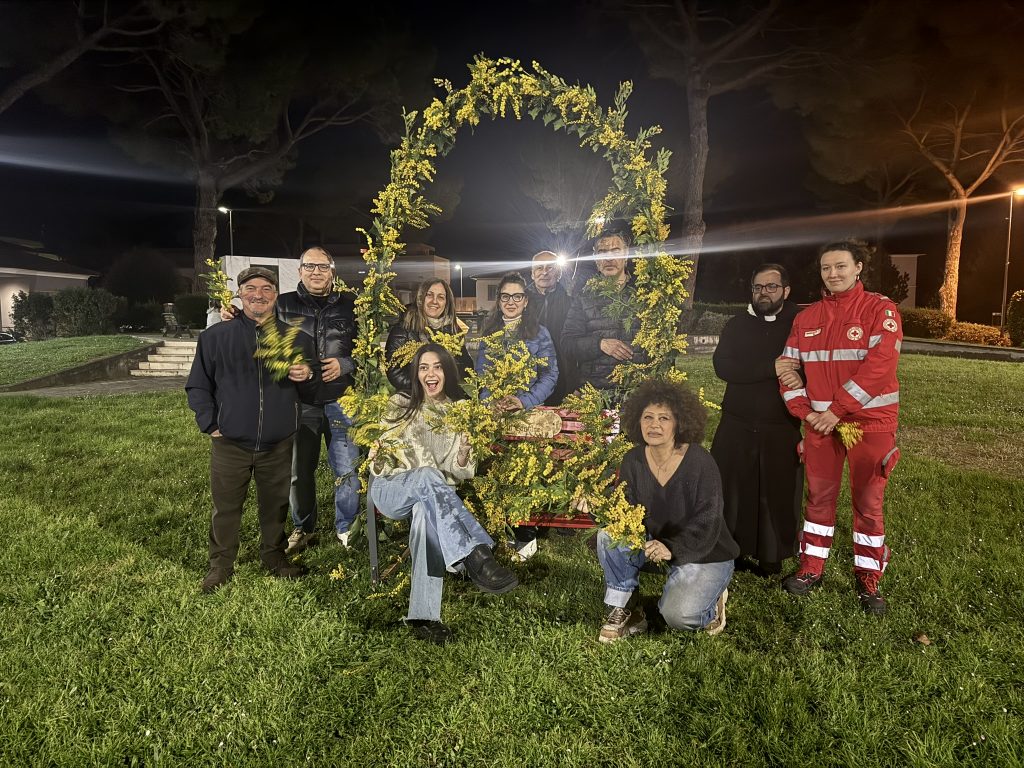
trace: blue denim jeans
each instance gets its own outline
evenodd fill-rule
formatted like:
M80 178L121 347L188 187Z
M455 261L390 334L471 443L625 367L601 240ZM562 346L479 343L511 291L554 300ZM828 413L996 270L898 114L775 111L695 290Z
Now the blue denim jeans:
M291 520L294 526L308 533L315 532L318 516L315 482L315 473L319 463L321 439L326 443L328 460L335 476L335 529L339 534L348 531L359 510L358 483L359 448L349 439L348 432L351 422L335 401L322 405L302 404L300 424L295 439L292 461L291 491L289 496Z
M399 520L411 517L409 542L412 571L408 620L439 620L445 570L465 559L478 545L493 546L493 540L467 509L439 471L432 468L422 467L390 476L373 478L370 487L371 498L379 510L389 518Z
M665 587L658 605L659 610L670 628L695 631L703 628L715 618L717 601L730 582L734 568L734 562L729 560L715 563L693 563L670 567ZM605 603L612 606L625 607L634 590L639 586L639 573L647 559L644 553L623 547L609 547L611 540L603 529L598 535L597 552L606 583Z

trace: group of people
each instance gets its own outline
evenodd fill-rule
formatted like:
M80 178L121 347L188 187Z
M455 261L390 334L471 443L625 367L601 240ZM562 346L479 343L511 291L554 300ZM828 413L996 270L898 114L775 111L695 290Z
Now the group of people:
M647 618L637 599L640 572L651 564L667 567L667 580L658 608L668 627L717 633L724 628L728 586L736 566L773 576L800 547L798 571L781 583L788 592L802 596L820 585L831 540L843 462L849 456L853 492L855 568L861 603L872 614L886 610L877 584L888 559L882 522L882 491L898 456L894 437L898 391L894 375L901 337L898 313L890 300L864 291L858 279L868 252L854 241L829 245L819 257L825 298L797 314L784 267L770 263L754 272L749 309L728 322L713 360L717 374L727 382L722 419L710 452L702 448L707 410L687 387L654 379L637 387L621 404L621 427L634 445L619 470L628 501L644 506L648 541L640 552L616 546L600 531L597 550L605 581L605 614L598 640L609 643L647 630ZM345 547L358 508L357 449L348 438L349 421L336 403L355 369L351 354L355 325L352 298L333 290L334 260L320 247L300 256L298 290L278 296L276 274L254 266L237 276L241 312L202 333L186 389L200 429L211 436L211 484L214 509L210 529L210 564L201 589L211 593L232 578L242 508L250 477L256 482L261 532L260 561L272 575L292 579L306 572L291 556L316 543L315 473L323 440L335 476L335 534ZM476 464L467 436L439 430L435 416L463 395L458 381L472 368L481 373L489 363L486 348L454 356L431 340L431 331L464 332L449 283L437 279L421 285L407 310L392 327L385 345L389 362L411 341L419 345L409 365L390 364L387 375L395 390L385 419L387 452L370 449L370 497L384 516L410 520L411 590L407 622L417 637L442 644L452 636L440 617L444 574L461 571L482 591L499 595L518 586L516 574L493 557L494 542L457 495L457 484L474 476ZM523 344L537 363L529 387L494 402L496 408L513 412L556 403L584 381L610 393L616 388L608 377L615 365L640 357L630 344L636 328L606 312L608 292L581 288L571 298L562 286L555 254L544 250L533 258L530 282L513 272L500 280L495 307L482 324L481 334ZM265 324L298 320L306 363L290 367L286 380L274 381L252 357ZM593 241L597 272L619 291L633 291L628 269L629 236L609 231ZM833 435L839 422L858 422L865 436L849 450ZM807 514L798 534L803 468L807 474ZM294 530L286 539L283 525L290 506Z

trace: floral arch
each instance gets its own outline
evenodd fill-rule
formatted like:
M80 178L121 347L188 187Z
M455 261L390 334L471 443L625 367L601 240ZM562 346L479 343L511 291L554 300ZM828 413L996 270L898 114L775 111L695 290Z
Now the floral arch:
M595 236L606 218L629 218L635 245L635 291L628 310L638 319L634 345L645 350L650 362L624 364L615 371L619 385L627 389L650 376L685 378L674 366L676 355L686 351L686 337L677 333L691 262L670 257L661 248L668 234L665 216L666 173L670 154L665 148L653 152L649 138L661 132L658 126L642 129L633 139L625 132L626 104L633 85L622 83L611 107L601 109L592 86L569 85L534 62L529 71L514 59L477 57L469 67L471 76L467 86L456 90L448 80L435 81L446 96L434 99L423 111L405 113L405 137L391 155L391 180L375 199L371 228L360 231L366 239L367 274L355 303L359 329L353 353L358 362L354 386L341 402L354 423L353 440L367 446L380 435L380 422L390 393L382 341L390 319L405 309L391 289L392 265L405 249L400 237L405 227L427 228L429 216L441 211L424 197L424 190L434 179L436 161L451 152L459 128L477 125L483 117L529 117L579 137L579 146L602 154L612 169L612 185L588 218L588 235ZM621 532L621 539L636 542L643 531L635 511L610 487L610 475L624 450L621 438L610 445L602 439L568 471L590 475L590 481L566 483L551 463L551 446L531 448L529 443L517 444L518 455L509 455L476 485L490 527L523 519L524 511L543 502L554 508L584 499L599 522ZM595 431L603 429L597 397L585 395L571 402ZM499 486L509 493L509 472L517 475L519 486L515 498L497 499ZM492 437L480 435L480 448ZM553 485L560 486L550 494L543 489Z

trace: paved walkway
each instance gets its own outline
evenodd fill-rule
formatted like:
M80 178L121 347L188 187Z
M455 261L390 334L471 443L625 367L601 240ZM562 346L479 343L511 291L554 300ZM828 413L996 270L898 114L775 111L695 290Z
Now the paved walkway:
M0 397L30 396L67 398L72 397L89 397L167 391L176 390L184 394L185 377L161 377L157 378L133 377L129 379L90 382L66 386L50 387L23 391L0 393Z

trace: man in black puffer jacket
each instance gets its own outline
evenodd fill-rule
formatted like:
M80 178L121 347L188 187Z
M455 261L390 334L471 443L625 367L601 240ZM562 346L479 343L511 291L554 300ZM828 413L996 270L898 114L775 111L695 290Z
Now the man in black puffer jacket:
M282 294L277 301L277 317L289 323L299 323L303 333L314 343L320 367L316 391L302 398L300 426L296 437L293 457L290 502L291 517L294 529L288 541L288 554L295 554L316 543L317 508L315 474L319 462L321 439L326 444L329 463L335 475L335 535L344 546L348 546L349 530L359 510L358 447L349 439L348 430L352 424L336 401L351 384L354 367L352 352L355 333L354 300L351 295L334 290L335 266L333 258L324 248L314 247L303 252L299 261L300 282L296 291Z
M644 351L632 348L632 340L637 330L635 318L617 318L609 315L612 299L590 288L575 291L562 332L562 346L578 363L579 384L589 383L609 397L613 404L619 399L617 385L608 378L617 365L629 362L646 362ZM625 301L633 294L633 284L627 272L629 241L628 233L622 231L607 231L597 238L594 245L595 261L599 275L614 282Z
M274 317L273 308L277 293L276 275L264 267L250 267L239 274L237 281L243 309L236 321L216 324L200 335L195 358L185 388L200 431L211 436L211 490L213 510L209 535L209 569L201 588L209 594L230 580L238 550L241 515L251 477L256 482L260 525L260 561L273 576L295 579L306 571L303 567L290 565L286 559L284 525L287 507L287 481L294 437L298 424L298 395L309 395L316 386L316 374L308 363L290 367L287 380L277 382L254 356L265 323L277 323L282 334L288 328ZM306 358L312 359L312 345L299 340Z

